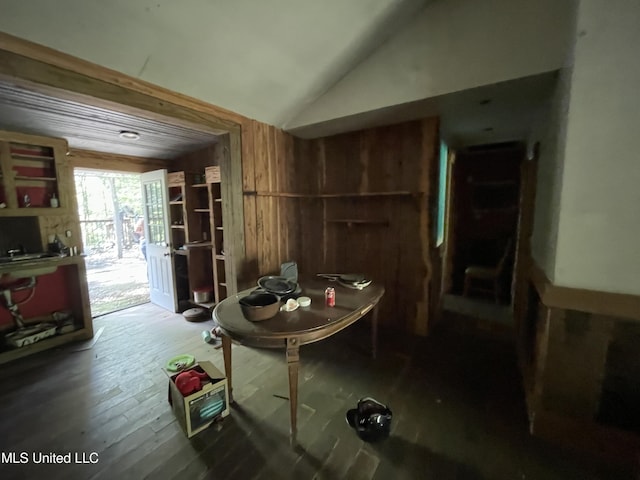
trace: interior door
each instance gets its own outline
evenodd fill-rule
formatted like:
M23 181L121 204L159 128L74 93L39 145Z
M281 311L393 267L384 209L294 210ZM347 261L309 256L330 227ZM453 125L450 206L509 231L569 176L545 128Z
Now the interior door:
M144 211L147 268L151 302L173 312L177 312L178 308L170 231L168 191L167 186L167 169L145 173L141 175L142 192Z

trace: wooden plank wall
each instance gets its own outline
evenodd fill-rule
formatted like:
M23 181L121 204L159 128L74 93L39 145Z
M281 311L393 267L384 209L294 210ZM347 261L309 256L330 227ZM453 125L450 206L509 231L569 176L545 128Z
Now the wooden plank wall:
M219 165L219 158L216 151L218 144L213 144L211 145L196 151L184 154L170 161L168 167L170 171L183 171L201 174L204 175L205 167L213 165Z
M250 286L262 275L279 273L281 263L296 258L300 247L296 242L298 200L285 197L256 195L255 191L266 192L290 192L295 190L298 173L295 169L294 146L299 140L275 127L252 120L246 120L242 127L242 160L245 232L245 265L241 266L241 276L246 286Z
M438 139L436 119L428 119L323 138L311 142L310 161L305 170L320 194L408 192L389 196L349 196L323 199L302 207L302 225L300 265L302 270L313 272L322 271L332 273L361 272L385 284L386 293L381 304L380 322L385 325L397 327L413 333L427 334L428 316L431 234L429 212L430 184L430 170L437 157ZM337 223L333 221L349 219L372 223Z
M627 295L554 286L532 258L527 258L522 262L531 266L526 286L527 294L515 297L521 304L516 306L516 324L518 340L518 351L527 402L531 433L546 439L575 448L580 448L610 460L636 464L640 450L640 409L637 404L640 397L640 356L637 351L637 343L640 338L640 297Z
M244 206L247 278L278 272L282 261L296 260L301 274L362 272L385 284L387 292L381 305L381 323L426 335L428 323L431 224L429 214L430 176L438 145L436 118L311 140L297 139L273 127L253 121L244 122L242 133ZM401 192L396 195L357 196L358 193L384 193ZM352 218L363 223L335 222ZM336 197L325 198L326 193Z

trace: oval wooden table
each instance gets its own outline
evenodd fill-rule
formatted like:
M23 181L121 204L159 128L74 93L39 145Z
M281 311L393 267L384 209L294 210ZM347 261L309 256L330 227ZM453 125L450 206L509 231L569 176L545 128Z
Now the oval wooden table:
M376 357L377 339L377 305L384 293L384 286L374 283L361 290L351 289L336 282L313 278L299 281L302 291L301 296L308 296L312 300L310 307L301 307L292 312L280 312L274 317L266 321L252 322L244 318L238 301L256 289L252 288L226 298L214 308L213 317L223 331L222 341L225 371L228 380L230 401L233 401L232 384L231 340L243 345L261 348L285 348L288 368L291 429L291 441L295 443L297 431L297 401L299 358L299 348L303 345L323 340L354 323L372 310L371 322L372 357ZM325 307L324 289L328 286L333 286L336 291L336 307Z

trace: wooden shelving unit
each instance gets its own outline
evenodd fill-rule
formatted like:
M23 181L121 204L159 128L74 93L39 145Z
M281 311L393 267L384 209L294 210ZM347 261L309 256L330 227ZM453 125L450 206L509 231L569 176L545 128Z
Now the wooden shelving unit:
M209 227L208 223L203 221L201 210L205 206L201 203L206 200L206 195L199 194L199 184L195 182L200 176L194 173L181 171L168 173L168 180L172 244L178 301L180 305L185 306L193 302L193 291L209 284L207 271L212 268L209 252L211 248L206 246Z
M224 254L224 229L222 213L222 204L220 170L216 165L205 168L205 175L176 172L169 174L169 191L170 198L172 238L176 260L185 263L181 270L176 263L176 272L183 271L182 279L177 275L176 282L178 286L178 300L188 300L192 303L209 308L227 296L226 262L228 257ZM197 289L210 289L212 293L211 302L195 302L193 292Z
M216 166L206 167L205 176L207 182L208 192L209 216L210 220L212 244L213 278L213 286L214 298L216 303L227 297L226 268L226 263L227 259L224 249L224 231L222 211L222 197L220 167Z
M0 131L0 216L5 245L31 244L33 249L45 252L49 235L70 232L71 236L63 236L67 246L78 246L82 252L82 244L77 210L73 209L73 173L67 161L68 146L66 140L62 139L12 132ZM36 304L37 313L23 312L26 325L52 320L53 311L67 310L73 317L74 330L67 333L61 333L29 345L17 348L0 347L0 364L74 341L92 338L93 326L89 301L85 262L82 256L46 259L48 266L56 266L52 273L38 273L42 263L3 264L1 273L10 275L15 270L33 270L40 288L34 287L32 305ZM33 229L14 228L18 219L13 217L29 217L29 223L34 225ZM42 286L48 282L53 282L58 290L54 292ZM3 334L12 331L13 327L3 322L2 328ZM68 299L61 304L60 297Z
M45 214L45 209L60 214L67 213L69 202L67 197L69 179L65 167L67 146L65 140L52 138L32 136L7 132L0 132L0 204L4 205L0 210L0 215L5 216L16 215L37 216ZM58 199L52 204L52 198Z

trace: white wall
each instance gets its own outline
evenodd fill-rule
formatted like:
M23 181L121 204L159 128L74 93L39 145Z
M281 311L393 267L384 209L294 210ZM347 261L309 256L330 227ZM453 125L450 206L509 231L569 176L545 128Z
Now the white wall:
M580 0L577 34L567 130L561 205L555 266L555 284L566 286L640 295L640 108L640 3L636 0Z
M529 139L530 148L539 143L539 153L535 205L534 227L531 242L532 255L538 266L544 271L551 282L555 281L555 261L561 203L561 196L563 177L563 163L565 148L565 141L572 72L572 67L568 66L560 70L556 87L553 96L539 112Z
M289 129L399 104L558 69L563 65L567 50L566 31L573 18L572 2L553 0L440 0L429 5L409 24L296 117L284 126Z

